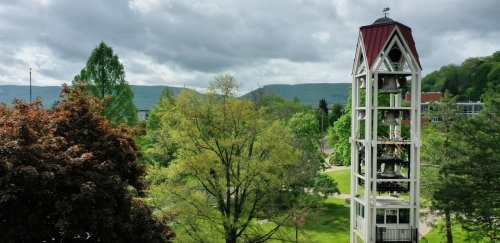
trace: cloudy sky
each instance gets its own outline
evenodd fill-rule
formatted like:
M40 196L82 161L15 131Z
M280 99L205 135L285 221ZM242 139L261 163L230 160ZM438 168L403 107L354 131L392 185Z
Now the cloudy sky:
M243 85L242 92L273 83L289 84L327 82L331 83L350 82L350 74L359 28L382 16L383 7L391 7L390 17L411 27L425 74L449 63L460 63L467 57L489 55L500 49L500 0L379 0L146 0L0 0L0 84L29 84L29 67L33 69L33 85L57 85L70 82L83 67L92 50L102 41L111 46L118 55L125 67L127 80L132 84L182 86L204 88L215 75L225 73L233 74Z

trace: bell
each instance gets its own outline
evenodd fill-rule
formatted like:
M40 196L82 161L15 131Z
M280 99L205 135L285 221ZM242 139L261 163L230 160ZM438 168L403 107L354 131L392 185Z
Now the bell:
M386 145L382 150L382 157L385 158L392 158L399 157L399 152L396 146L394 145L388 144L390 145Z
M366 82L365 78L361 78L360 81L360 87L358 88L362 89L365 89L366 87Z
M365 110L359 110L358 113L357 119L360 120L364 120L366 116L366 114Z
M397 175L395 171L395 164L393 163L385 163L384 165L384 169L382 173L381 172L381 176L386 177L395 177Z
M402 53L396 45L395 46L394 45L390 51L389 51L388 55L391 62L400 62L402 59L403 55Z
M396 119L399 118L399 111L395 110L387 110L383 112L382 123L386 125L395 126L399 125L399 124Z
M381 93L396 93L400 92L397 81L397 75L386 75L380 77L379 80L378 84L379 88L378 92Z
M396 72L397 71L402 71L403 69L403 55L402 53L396 45L389 51L388 56Z
M407 81L405 77L404 76L400 76L398 79L398 89L402 89L407 87Z

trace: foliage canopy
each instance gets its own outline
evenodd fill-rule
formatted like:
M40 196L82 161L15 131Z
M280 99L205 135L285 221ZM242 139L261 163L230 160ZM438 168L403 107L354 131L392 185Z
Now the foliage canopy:
M469 58L459 65L452 64L441 67L440 69L429 74L422 79L422 91L426 92L431 91L439 91L444 93L447 89L453 96L457 96L458 100L479 100L489 84L496 85L500 84L500 51L498 51L489 56Z
M318 195L307 195L304 191L306 184L310 186L314 184L314 176L321 167L321 154L318 158L317 131L317 122L313 116L295 117L287 126L281 121L269 120L265 109L248 100L238 99L234 96L238 83L231 75L221 75L214 79L207 94L203 95L187 90L174 99L160 104L158 135L168 139L177 145L174 157L167 168L154 167L155 172L149 179L153 184L150 194L152 199L151 203L161 210L164 215L175 216L179 241L218 241L235 242L240 241L261 242L274 237L281 226L290 224L294 213L308 208L317 201ZM334 193L331 181L321 180L319 183L326 193ZM300 180L296 173L303 172L307 174L312 170L310 180ZM307 139L297 139L293 131L296 127L297 134L308 135ZM316 152L306 155L302 152L302 145ZM272 223L263 226L257 223L257 219L265 219ZM312 119L312 123L303 125L300 121ZM305 158L315 158L312 162Z
M80 74L74 77L73 85L82 85L89 94L98 99L103 100L107 98L110 100L103 111L103 115L116 124L124 123L130 125L135 125L138 121L137 109L133 101L134 95L130 86L125 80L125 73L123 65L120 62L117 55L113 53L113 49L102 42L92 51L85 67L81 70Z
M63 93L66 98L52 110L44 110L39 101L29 105L17 100L12 108L8 108L4 105L0 106L0 199L0 228L3 242L63 242L96 241L109 242L165 242L173 237L173 232L165 225L153 216L151 210L133 194L142 195L146 187L143 178L145 171L143 166L137 163L138 149L128 130L124 126L116 128L99 114L102 109L100 102L89 98L83 94L82 90L70 90L65 88Z
M422 151L423 192L432 197L432 208L444 212L447 222L452 213L458 221L468 233L469 237L475 240L488 239L492 242L496 240L500 224L498 220L500 218L499 205L500 199L498 194L500 179L500 169L498 161L500 157L497 147L497 139L500 134L500 104L500 85L494 86L489 83L484 98L486 102L485 107L480 114L468 119L459 119L456 111L449 109L450 103L445 102L437 105L437 112L442 118L440 122L429 124L425 129L423 134L424 144ZM451 230L449 221L446 226L448 233L448 239L451 239Z

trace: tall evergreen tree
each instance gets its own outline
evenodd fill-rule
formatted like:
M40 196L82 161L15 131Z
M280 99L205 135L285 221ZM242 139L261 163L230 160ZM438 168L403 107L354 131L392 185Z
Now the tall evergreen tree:
M137 109L133 102L134 95L132 89L125 80L125 73L123 65L119 60L117 55L113 53L113 49L102 42L92 51L85 67L81 71L79 75L76 75L73 81L73 85L83 85L88 93L98 99L103 100L106 98L110 99L102 114L116 124L124 123L128 125L135 125L138 121Z
M449 147L456 155L451 163L446 163L442 169L442 173L446 178L435 194L434 199L439 202L445 202L450 209L455 212L458 220L467 231L471 240L477 241L486 239L491 242L497 242L500 228L500 176L500 151L498 147L498 139L500 135L500 85L494 85L490 84L483 96L486 102L485 107L481 114L465 121L457 123L452 128L452 142Z
M453 211L448 198L444 195L440 195L444 183L449 179L447 174L443 173L443 168L449 164L454 162L457 154L456 150L452 148L451 143L453 142L452 125L459 121L460 117L457 110L455 109L456 97L451 97L451 94L447 92L443 100L438 103L431 103L427 115L429 117L438 117L440 122L431 123L426 125L422 134L423 140L423 144L421 161L422 189L422 195L432 200L432 210L444 216L445 222L445 228L447 243L453 243L452 226L452 215Z
M342 115L343 110L344 108L342 104L333 104L332 107L332 111L330 115L329 120L330 126L333 126L333 123L339 119Z
M453 242L451 219L455 217L467 232L472 241L486 240L493 242L497 242L500 223L500 198L498 192L500 188L500 167L498 161L500 154L497 148L498 138L500 134L500 94L500 85L489 84L487 91L483 96L486 102L482 113L467 120L458 114L455 103L456 99L450 99L447 93L443 102L430 106L431 117L441 117L440 122L428 124L423 131L422 166L422 195L432 198L432 209L444 215L447 242Z
M325 113L323 114L328 115L328 105L327 101L323 98L321 100L320 98L319 105L319 109L320 109Z
M323 133L329 125L328 116L328 105L327 101L323 98L321 98L319 102L319 108L317 114L317 118L319 122L319 129L321 132L322 135Z

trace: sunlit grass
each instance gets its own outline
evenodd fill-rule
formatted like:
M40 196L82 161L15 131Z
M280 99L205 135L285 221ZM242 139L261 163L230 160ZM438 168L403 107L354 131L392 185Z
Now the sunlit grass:
M344 169L346 170L342 170L330 172L326 173L333 178L338 184L339 189L342 194L350 194L351 187L350 182L351 174L351 170L349 169Z
M429 243L447 243L446 236L444 220L440 220L433 228L431 231L424 236ZM467 238L467 233L456 221L452 221L452 230L453 242L473 242L484 243L489 242L485 240L483 241L468 241Z
M350 209L344 206L345 201L341 199L328 198L323 201L320 209L309 215L305 216L305 223L303 226L298 219L297 230L297 237L299 242L308 242L323 243L337 242L341 243L345 242L349 242L349 217ZM286 234L288 240L295 241L295 234L296 232L295 227L283 227L280 231L281 235ZM278 240L272 240L269 242L282 242Z

